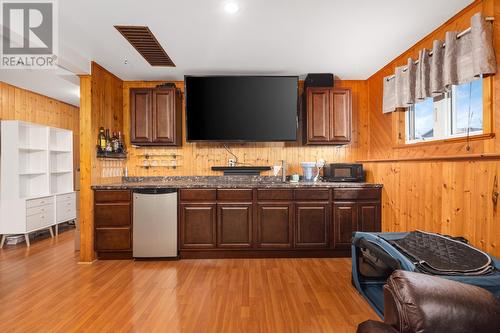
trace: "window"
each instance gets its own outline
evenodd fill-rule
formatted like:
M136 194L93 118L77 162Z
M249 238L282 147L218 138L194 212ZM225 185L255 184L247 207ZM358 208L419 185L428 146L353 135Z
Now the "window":
M483 133L483 80L479 79L461 85L453 86L450 92L434 98L429 98L408 108L406 115L406 143L410 144L413 143L459 137L464 137L468 135L475 135Z

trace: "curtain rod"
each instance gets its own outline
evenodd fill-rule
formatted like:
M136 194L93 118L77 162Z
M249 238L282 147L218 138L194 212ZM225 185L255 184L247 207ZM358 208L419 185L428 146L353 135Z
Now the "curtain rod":
M461 32L457 35L457 39L458 39L467 34L471 32L471 27L469 27ZM491 22L495 21L494 17L486 17L485 20ZM385 80L389 81L395 78L395 75L391 75ZM419 61L418 58L414 63L416 66L419 62ZM403 72L405 72L408 70L408 66L403 69ZM430 51L428 55L432 57L433 51ZM444 48L446 45L446 43L443 43L442 47Z

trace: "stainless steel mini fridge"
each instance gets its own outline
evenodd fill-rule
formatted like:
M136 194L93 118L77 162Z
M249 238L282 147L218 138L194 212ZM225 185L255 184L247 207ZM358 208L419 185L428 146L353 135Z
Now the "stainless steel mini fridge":
M133 193L133 258L153 258L178 257L177 240L177 189L145 188L147 189L136 189Z

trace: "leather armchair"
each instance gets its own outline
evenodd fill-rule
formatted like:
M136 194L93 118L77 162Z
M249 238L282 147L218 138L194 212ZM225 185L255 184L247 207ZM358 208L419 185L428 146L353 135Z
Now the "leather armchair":
M391 275L384 287L384 322L366 321L358 326L357 333L477 333L500 333L500 302L488 291L478 287L429 275L397 270Z

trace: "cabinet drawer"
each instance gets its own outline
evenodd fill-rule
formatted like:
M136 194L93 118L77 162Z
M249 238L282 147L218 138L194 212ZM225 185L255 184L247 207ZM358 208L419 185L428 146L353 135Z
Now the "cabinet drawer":
M367 189L358 189L350 188L348 189L334 189L334 199L337 200L380 200L381 191L377 188Z
M183 201L215 201L216 199L216 190L214 189L181 189L180 192L180 200Z
M30 208L27 208L26 213L27 218L29 216L46 213L50 211L53 211L53 205L51 204L47 205Z
M131 226L131 211L129 203L116 203L114 204L96 204L94 208L94 219L95 227L110 226Z
M27 231L29 231L48 226L52 225L54 222L54 214L53 209L50 209L45 212L29 216L27 216L26 221L26 227Z
M95 251L108 251L131 250L131 232L130 228L98 228L95 232Z
M68 200L64 201L58 202L56 204L56 222L62 222L70 220L76 218L76 205L74 201L72 200Z
M314 200L317 201L327 201L329 200L329 196L330 190L328 189L296 189L295 192L295 200L302 201Z
M257 196L258 200L293 200L293 191L290 189L259 189L257 192Z
M100 190L94 192L94 200L97 204L97 202L101 203L116 202L130 202L131 200L131 195L129 190Z
M70 200L72 201L76 201L76 193L72 192L74 193L71 193L59 195L56 196L56 202L66 201Z
M218 190L217 191L217 200L224 201L252 201L253 196L252 194L252 190L250 189L220 189Z
M40 198L28 200L26 202L26 207L29 208L37 207L46 205L53 204L54 202L54 198L52 197L42 197L44 198Z

